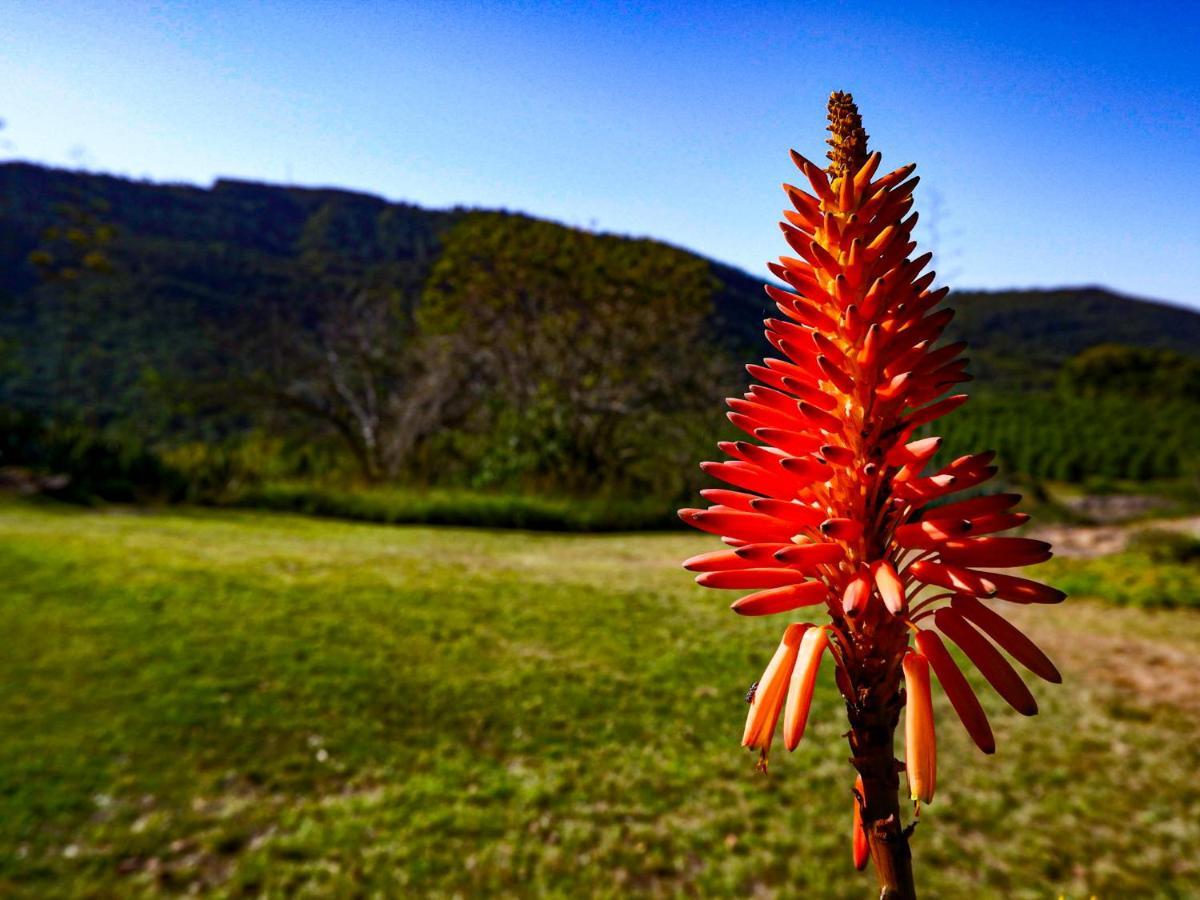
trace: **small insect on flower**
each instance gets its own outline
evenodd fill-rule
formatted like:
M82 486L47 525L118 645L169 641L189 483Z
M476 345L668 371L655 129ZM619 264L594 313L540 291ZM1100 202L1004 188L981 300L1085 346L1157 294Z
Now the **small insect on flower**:
M745 702L752 705L759 685L759 681L754 681L745 694Z
M991 451L944 459L941 439L923 432L967 401L967 394L949 392L968 380L963 344L940 341L954 313L942 305L949 289L936 286L929 253L916 255L913 165L883 171L850 94L834 93L829 101L829 164L825 169L792 150L802 184L783 186L790 205L780 226L791 252L768 266L776 281L765 289L779 316L764 320L772 355L746 369L755 381L742 396L728 398L728 419L747 439L719 443L726 459L701 463L704 473L731 486L704 490L709 508L680 510L684 522L723 539L727 548L693 557L684 564L705 587L746 592L730 608L744 616L786 615L824 610L827 625L790 622L761 679L750 688L743 745L758 751L763 770L781 713L787 749L796 747L806 729L822 656L828 649L849 719L851 760L857 774L853 858L856 867L872 859L885 897L914 897L908 830L901 823L898 771L906 770L911 796L924 804L933 798L936 764L930 675L936 677L966 731L986 754L996 749L991 728L978 698L939 635L949 638L1009 705L1026 716L1037 712L1036 700L1004 653L1047 682L1062 680L1050 659L999 612L982 602L1032 604L1061 602L1065 594L1045 585L996 570L1033 565L1051 557L1048 543L999 535L1028 521L1028 516L1013 511L1018 494L953 497L987 482L997 471ZM905 703L906 764L893 758L893 738Z

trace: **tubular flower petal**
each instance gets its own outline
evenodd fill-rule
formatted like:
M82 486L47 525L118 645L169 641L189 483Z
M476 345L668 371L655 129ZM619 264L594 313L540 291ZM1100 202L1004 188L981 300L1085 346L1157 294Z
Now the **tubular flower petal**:
M803 637L810 628L807 624L788 625L780 644L758 683L751 700L741 745L761 751L759 765L765 771L770 747Z
M861 802L859 798L863 796L863 782L860 775L856 780L853 805L852 834L852 855L854 868L860 871L865 868L870 858L870 849L863 823Z
M735 549L734 554L751 567L759 567L774 562L774 554L793 545L790 544L766 542L742 545Z
M887 609L894 615L900 615L904 610L906 603L904 586L891 563L886 560L880 560L872 564L872 572L876 586Z
M768 615L814 605L824 602L829 591L824 583L819 581L810 581L803 583L764 590L743 597L732 604L730 609L742 615Z
M809 628L802 638L797 663L793 671L786 701L784 724L785 745L789 751L794 750L802 737L807 723L814 688L822 656L828 644L826 628Z
M707 572L697 576L696 581L703 586L715 588L773 588L802 583L805 579L804 574L794 569L782 568L744 568L731 571Z
M997 613L986 607L976 598L964 595L956 595L951 602L951 607L990 637L1015 659L1036 675L1051 683L1061 683L1061 676L1051 660L1023 633Z
M933 799L936 777L936 742L932 703L929 664L927 658L918 652L909 650L904 656L903 667L906 690L905 721L906 771L912 799L928 803Z
M1064 592L1040 583L1028 579L997 573L988 573L987 578L995 587L995 597L1017 603L1033 603L1052 604L1062 602L1066 596Z
M953 539L943 542L940 548L940 557L947 562L962 566L975 566L1009 568L1036 564L1048 560L1051 556L1050 545L1046 542L1022 538L988 537L978 537L959 540Z
M844 546L836 543L822 542L815 542L806 544L793 544L785 546L774 553L774 557L777 561L797 566L816 566L838 562L846 555Z
M752 590L731 605L741 615L771 615L808 607L824 608L830 624L816 628L791 626L752 703L744 743L765 752L785 701L785 741L792 748L803 733L821 654L827 645L835 664L835 682L846 703L852 763L861 775L856 806L855 864L864 865L869 850L888 895L911 896L911 874L895 791L897 780L891 749L907 681L910 788L926 803L933 793L934 760L930 668L971 736L986 754L994 751L993 736L983 709L938 634L919 624L928 618L962 649L1003 697L1023 713L1035 712L1036 701L994 643L1044 680L1058 681L1058 671L1032 642L976 598L1031 604L1060 602L1062 591L997 570L1031 565L1048 559L1051 548L1040 541L996 535L1027 522L1014 493L962 497L998 472L990 451L941 460L942 439L923 432L969 399L949 391L969 378L963 344L941 340L953 316L926 255L915 250L914 166L886 171L872 151L852 97L837 92L830 99L830 165L824 169L793 150L800 177L784 188L787 205L780 228L789 253L767 267L777 281L764 289L774 312L763 323L772 354L746 367L751 384L727 402L729 420L745 437L717 444L725 458L700 464L704 473L723 483L703 490L709 508L680 510L685 523L721 538L731 549L693 556L684 563L703 587Z
M845 615L851 618L861 615L866 608L871 594L871 581L867 572L861 571L851 578L847 583L843 593L842 606Z
M755 566L756 562L744 558L734 550L711 552L697 555L686 560L683 564L684 568L694 572L705 572L724 571L736 568L750 568Z
M926 583L977 596L991 597L997 595L997 589L992 581L981 574L968 569L928 560L916 560L909 568L910 573L918 580Z
M857 541L863 534L863 523L851 518L841 517L828 518L821 524L820 529L821 533L830 538L850 542Z
M952 607L944 607L935 613L934 620L937 627L963 651L1007 703L1023 715L1034 715L1037 711L1036 701L1016 672L1002 655Z
M938 636L934 632L923 630L916 635L915 643L917 651L927 658L960 720L980 750L987 754L995 753L994 738L985 713L970 686Z

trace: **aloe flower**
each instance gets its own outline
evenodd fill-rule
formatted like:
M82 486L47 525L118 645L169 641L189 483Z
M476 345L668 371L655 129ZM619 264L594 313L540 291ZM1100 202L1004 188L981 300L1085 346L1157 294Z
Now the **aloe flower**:
M918 431L965 403L967 396L948 392L968 379L962 344L938 342L954 312L941 306L948 289L934 289L929 253L915 257L912 165L879 175L880 153L867 154L867 137L850 94L834 93L829 103L831 162L825 170L792 151L807 187L783 186L792 206L780 227L795 254L769 267L785 287L765 287L780 316L766 320L766 337L777 354L746 368L754 381L743 396L728 399L728 419L749 438L718 444L727 459L700 464L705 472L731 487L701 491L712 506L679 512L685 522L722 538L727 547L685 561L703 586L746 592L731 607L742 615L828 614L826 623L791 622L752 697L742 744L757 750L763 770L781 713L786 747L793 750L803 735L822 657L828 651L848 714L851 760L856 771L854 865L873 860L885 897L914 897L908 830L901 824L898 772L906 769L911 794L917 804L933 800L936 758L930 670L972 739L986 754L995 751L992 733L982 706L939 633L959 649L1004 700L1025 716L1037 712L1036 702L1008 657L1046 681L1060 682L1059 673L1043 652L983 600L1028 604L1060 602L1065 595L1035 581L999 572L1048 560L1049 544L1024 538L997 536L1029 520L1013 509L1020 497L1007 493L949 499L985 483L997 471L988 452L941 461L938 437L918 437ZM906 701L906 762L895 760L893 737Z

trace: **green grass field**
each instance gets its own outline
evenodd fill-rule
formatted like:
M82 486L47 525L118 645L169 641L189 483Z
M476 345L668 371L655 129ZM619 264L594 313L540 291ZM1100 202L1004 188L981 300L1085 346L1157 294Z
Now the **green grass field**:
M745 707L742 696L770 657L783 625L736 618L717 594L696 588L676 562L716 541L685 534L579 536L362 525L247 512L83 512L8 504L0 508L0 634L0 895L105 897L200 891L232 896L875 896L871 875L850 868L850 767L840 704L826 671L804 745L791 756L779 749L765 778L738 744ZM1059 607L1016 610L1064 670L1064 686L1037 685L1043 714L1025 721L985 694L1000 746L994 758L970 746L939 697L940 787L913 838L918 885L925 897L1195 897L1200 889L1200 617L1189 610L1140 610L1076 598Z

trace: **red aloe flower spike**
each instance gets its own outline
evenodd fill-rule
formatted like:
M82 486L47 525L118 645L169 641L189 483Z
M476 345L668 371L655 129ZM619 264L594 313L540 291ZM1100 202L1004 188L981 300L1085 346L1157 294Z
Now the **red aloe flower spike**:
M791 205L780 228L793 254L767 266L780 283L765 288L780 317L765 319L766 338L779 353L746 368L755 383L740 397L728 398L728 418L749 439L718 444L727 459L702 464L703 471L731 486L702 491L711 508L681 510L681 519L735 548L692 557L685 564L706 587L752 590L731 605L739 615L764 615L823 606L831 621L822 627L790 626L752 705L744 742L765 755L782 709L786 745L794 747L804 731L820 658L828 646L848 715L851 761L856 770L854 860L857 867L872 859L885 897L914 897L908 830L902 826L894 740L907 689L906 736L911 794L925 803L933 796L935 760L930 668L968 732L984 752L994 752L994 739L984 711L938 634L919 625L930 619L971 659L998 692L1022 713L1037 710L1033 696L994 643L1046 681L1060 680L1056 668L1027 637L975 598L986 597L1023 604L1059 602L1060 590L994 570L1035 564L1049 557L1049 546L1035 540L992 536L1024 523L1029 517L1011 510L1020 498L1012 494L953 499L995 475L991 453L966 454L937 469L932 463L942 439L917 436L917 430L954 411L968 396L945 392L970 378L961 343L938 344L954 312L941 306L948 289L934 286L929 254L914 255L913 165L879 175L881 156L867 151L867 137L851 96L839 93L830 97L830 166L825 170L793 150L802 187L784 186Z
M935 787L936 775L936 739L933 714L928 660L922 654L911 650L904 655L903 666L906 690L905 719L905 737L906 753L905 768L912 799L927 803L932 801Z

